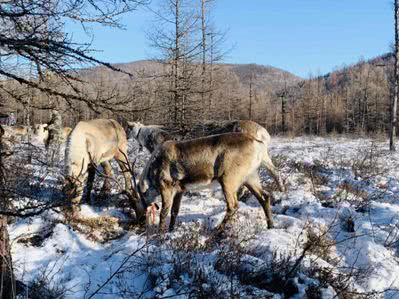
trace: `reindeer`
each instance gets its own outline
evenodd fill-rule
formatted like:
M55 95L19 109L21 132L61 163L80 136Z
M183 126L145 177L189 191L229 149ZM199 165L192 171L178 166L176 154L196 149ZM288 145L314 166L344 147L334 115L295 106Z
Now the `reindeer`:
M221 123L211 122L194 126L193 130L188 132L185 138L195 138L232 132L239 132L246 133L252 136L256 139L262 140L267 148L272 140L267 130L256 122L249 120L235 120ZM156 147L168 140L175 140L181 138L175 138L165 130L163 126L152 125L146 126L139 122L128 122L130 133L137 140L141 147L145 147L151 154L154 151ZM280 192L284 192L285 188L279 174L269 156L267 155L263 164L275 181Z
M3 127L4 133L4 137L13 142L15 142L18 140L22 140L29 132L29 127L27 126L17 125L19 126L10 126L2 125Z
M109 190L110 186L108 178L112 176L112 169L110 163L110 159L115 159L118 163L124 176L125 182L125 191L131 192L132 188L131 181L131 175L128 168L127 151L127 139L125 131L119 123L111 119L94 119L96 120L83 121L79 122L69 135L65 151L65 176L66 182L64 190L69 199L71 200L73 213L75 206L79 204L83 193L83 183L89 174L87 185L87 194L90 196L95 174L95 167L100 164L103 168L105 173L105 181L103 187L103 191Z
M47 128L48 126L48 124L35 124L33 127L33 129L32 136L41 142L43 142L45 145L50 134L49 133ZM63 131L62 133L64 142L65 141L66 141L68 137L72 130L72 128L68 127L63 127Z
M13 154L13 150L12 149L13 145L12 143L6 134L6 130L4 129L5 125L1 125L0 123L0 161L3 157L4 158L11 156ZM0 164L1 166L1 162Z
M268 155L267 140L255 137L245 133L226 133L185 141L166 141L155 150L140 177L138 189L144 210L153 204L157 196L161 194L162 204L159 227L161 231L165 231L167 215L172 208L169 230L173 230L179 210L182 197L186 191L196 187L206 186L216 181L221 185L227 205L227 212L221 224L222 228L232 217L238 208L237 191L244 184L257 199L263 208L266 217L268 228L273 228L272 214L270 204L270 195L262 187L258 173L258 168L263 164L270 168L270 159ZM267 139L267 135L262 137Z
M128 122L129 132L128 130L128 135L132 135L140 145L140 149L145 148L151 153L154 151L157 146L165 142L165 141L174 139L164 128L163 126L153 125L145 125L139 122Z

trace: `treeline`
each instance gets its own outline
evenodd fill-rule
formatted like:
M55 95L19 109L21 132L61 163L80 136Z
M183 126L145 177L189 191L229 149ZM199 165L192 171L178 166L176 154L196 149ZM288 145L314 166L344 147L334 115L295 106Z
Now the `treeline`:
M281 113L281 123L271 124L266 124L272 127L275 132L287 131L296 134L322 134L334 132L341 133L374 133L384 132L388 129L389 117L389 105L393 92L393 56L389 54L368 61L361 61L353 66L344 68L326 75L300 82L298 85L277 92L282 106Z
M306 80L302 80L286 72L276 69L254 65L230 65L216 64L212 66L212 89L204 94L194 91L189 95L190 101L186 108L185 123L188 127L194 123L212 120L251 119L263 124L273 133L308 134L377 132L384 132L388 129L389 103L393 91L392 76L392 58L390 54L368 61L361 61L355 65L338 70L324 76L320 76ZM120 67L136 74L133 78L122 74L115 75L113 71L102 68L89 69L81 72L81 79L87 83L80 86L81 93L87 94L87 98L96 99L91 103L81 103L70 107L65 100L54 98L50 102L56 102L58 107L64 111L64 120L67 125L72 125L80 120L98 117L113 117L119 120L137 120L147 123L173 125L174 112L169 80L165 79L164 72L168 66L159 62L144 61ZM48 121L48 110L42 109L50 101L47 95L37 92L29 94L20 93L20 97L31 97L30 106L18 104L19 123L26 123L28 113L32 123ZM267 83L273 79L273 85Z

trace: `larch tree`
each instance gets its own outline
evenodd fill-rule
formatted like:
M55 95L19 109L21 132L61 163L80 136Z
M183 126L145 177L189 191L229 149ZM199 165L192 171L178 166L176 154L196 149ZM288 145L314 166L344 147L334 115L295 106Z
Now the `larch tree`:
M82 83L77 74L74 70L80 67L92 65L102 65L117 71L121 71L110 64L99 60L92 56L92 48L90 43L76 40L72 34L65 31L65 23L73 23L81 25L83 29L88 31L93 23L111 27L120 28L119 17L123 14L136 9L138 5L144 4L147 0L113 0L109 1L103 0L96 1L68 0L56 1L50 0L6 0L1 2L0 9L0 75L3 80L15 81L27 88L32 88L50 96L62 98L71 106L78 102L85 103L90 109L103 108L113 108L105 104L80 95L80 90L74 83ZM7 89L7 84L0 84L0 90ZM53 80L57 80L57 84L48 84ZM22 100L16 95L15 100Z
M201 53L201 48L202 40L198 33L200 29L200 19L195 2L188 0L168 0L160 2L161 6L155 13L154 25L148 35L151 45L156 51L160 61L166 65L164 77L169 81L168 98L170 103L165 103L169 108L169 124L178 129L184 131L188 125L190 109L195 91L197 78L196 63Z
M397 112L398 89L399 79L399 21L399 9L398 0L394 0L394 8L395 30L394 28L395 34L394 57L394 94L392 100L390 112L390 124L389 128L390 144L390 151L396 151L395 147L394 140L396 134Z

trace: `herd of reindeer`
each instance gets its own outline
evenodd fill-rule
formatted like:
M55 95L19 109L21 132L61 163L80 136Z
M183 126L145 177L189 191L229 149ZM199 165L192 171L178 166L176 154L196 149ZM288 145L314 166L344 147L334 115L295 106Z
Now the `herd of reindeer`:
M109 191L112 174L111 160L115 159L119 166L124 177L126 192L131 200L131 205L138 220L144 221L149 213L154 213L157 198L160 194L162 201L159 224L160 231L165 231L167 226L166 219L171 210L169 230L173 230L179 210L183 194L187 191L196 190L217 183L221 186L227 205L225 217L219 227L223 228L225 224L231 220L238 208L238 191L243 185L256 197L264 211L268 229L273 227L271 207L271 194L263 189L258 171L263 164L275 181L280 191L285 191L282 181L268 154L268 149L271 139L266 129L255 122L246 120L231 121L201 137L196 136L181 140L161 126L147 126L137 122L128 122L128 133L117 121L110 119L95 119L87 121L80 121L73 129L64 127L63 134L66 142L65 149L64 192L68 200L69 212L75 215L79 213L78 206L82 198L85 180L87 183L87 192L89 196L93 183L96 166L101 165L105 174L103 190ZM128 136L134 137L141 147L146 148L151 154L140 176L137 184L130 166L127 152L128 146ZM45 124L38 124L30 130L26 127L18 126L1 126L2 140L14 138L28 134L44 142L49 135Z

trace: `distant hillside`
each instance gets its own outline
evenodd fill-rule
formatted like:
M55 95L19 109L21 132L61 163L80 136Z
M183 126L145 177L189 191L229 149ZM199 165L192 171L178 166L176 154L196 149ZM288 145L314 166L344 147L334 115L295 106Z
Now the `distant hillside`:
M233 64L231 65L225 65L226 68L230 68L240 79L241 83L248 85L252 74L253 74L254 78L254 83L257 88L262 89L267 89L275 91L280 89L284 87L285 85L290 86L303 80L302 78L298 77L287 71L277 68L271 66L267 66L254 64Z
M353 84L362 76L373 77L383 72L387 79L392 75L394 60L393 53L387 53L368 60L362 60L354 64L347 66L326 74L322 77L326 82L327 86L329 90L333 90L337 88L348 87Z
M276 126L279 130L320 134L334 132L343 132L347 133L360 132L384 132L388 128L389 118L389 107L393 89L393 55L388 53L368 60L361 60L357 63L340 68L325 75L308 79L290 87L285 95L286 105L280 119L286 118L282 124ZM295 118L289 120L289 117L295 113Z
M285 85L290 86L302 80L304 80L299 77L286 71L274 67L255 64L218 64L214 66L221 72L232 72L238 77L239 83L245 86L248 85L251 77L252 76L255 88L264 91L274 92L284 87ZM124 63L114 64L114 66L132 74L139 75L153 76L161 73L164 67L160 62L147 60ZM81 70L80 73L86 80L97 79L102 76L106 77L113 82L117 83L127 79L129 77L124 74L115 72L104 67L95 67L93 68Z

